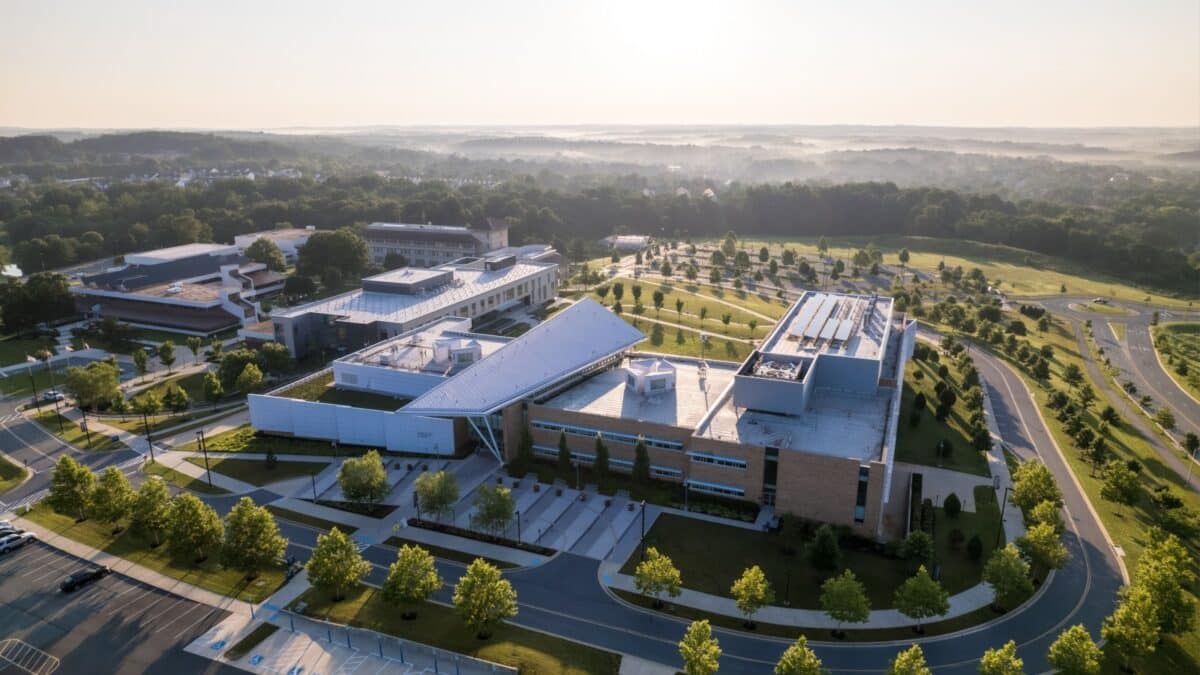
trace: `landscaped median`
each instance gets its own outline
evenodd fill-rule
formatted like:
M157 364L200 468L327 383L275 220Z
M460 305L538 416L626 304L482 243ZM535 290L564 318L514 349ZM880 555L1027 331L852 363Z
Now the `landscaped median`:
M0 495L20 485L25 479L29 471L21 466L10 461L0 454Z
M274 482L316 475L326 468L329 463L322 461L277 461L273 463L263 459L209 458L207 464L212 471L256 486L262 486ZM207 467L205 457L192 456L185 459L189 463L201 468Z
M328 441L284 437L257 433L250 425L243 425L205 438L205 446L209 453L266 453L323 456L358 456L366 453L370 448L359 446L341 445L336 447ZM198 442L193 441L174 449L181 451L200 452Z
M90 446L89 442L89 433L73 420L52 410L48 410L33 414L33 419L45 430L66 443L82 449L89 449L95 451L117 450L127 448L125 444L109 435L94 431L90 431Z
M151 476L156 476L179 488L214 495L228 494L229 491L219 486L209 484L205 478L194 477L156 462L146 462L143 467L144 473Z

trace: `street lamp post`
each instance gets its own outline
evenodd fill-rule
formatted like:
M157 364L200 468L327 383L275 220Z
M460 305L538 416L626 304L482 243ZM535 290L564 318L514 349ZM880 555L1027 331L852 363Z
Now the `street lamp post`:
M206 447L206 442L203 429L201 429L196 432L198 439L198 444L202 451L204 458L208 484L212 487L211 471Z
M28 359L32 357L27 357L27 369L31 384L34 396L34 400L37 411L40 415L40 397L36 385L36 381L32 369L32 362Z
M150 458L151 464L155 462L152 437L148 422L146 411L143 408L142 413L144 428L150 454Z
M59 401L57 395L55 398L55 412L60 430L60 434L65 434L62 415L59 412Z
M92 450L92 444L90 436L90 432L86 415L86 409L81 407L80 409L82 417L81 422L81 427L85 434L87 441L87 446L89 451Z
M646 503L643 499L640 504L641 508L640 521L641 519L641 530L640 547L641 551L640 555L640 559L644 561L645 559L645 511Z
M1003 529L1004 516L1008 499L1008 497L1011 487L1006 486L1002 503L1002 507L995 540L993 548L994 549L998 548L1000 539Z
M519 510L515 511L517 527L517 541L520 542L521 540L521 514Z

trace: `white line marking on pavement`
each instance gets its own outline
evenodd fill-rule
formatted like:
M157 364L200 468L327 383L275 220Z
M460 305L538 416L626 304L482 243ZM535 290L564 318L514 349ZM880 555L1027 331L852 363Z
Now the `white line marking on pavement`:
M177 640L190 631L197 625L201 623L215 612L217 611L218 607L211 607L209 611L200 618L179 631L173 638Z
M193 602L185 611L169 621L161 624L156 630L152 631L156 633L162 631L168 626L189 614L196 609L202 606Z
M144 597L148 594L154 591L154 589L148 587L142 591L139 595L135 596L125 603L114 607L103 613L110 616L124 609L128 609L128 606Z
M135 613L124 619L127 621L144 614L148 610L167 598L172 597L164 592L161 597ZM148 616L142 616L143 620L148 621L152 620L154 616L161 616L165 613L170 611L170 609L180 602L184 600L181 596L180 598L160 612L156 614Z

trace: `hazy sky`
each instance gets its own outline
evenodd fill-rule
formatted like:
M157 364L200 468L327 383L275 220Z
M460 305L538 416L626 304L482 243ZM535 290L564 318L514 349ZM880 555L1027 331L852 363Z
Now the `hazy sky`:
M1197 0L944 2L915 0L662 2L656 0L584 2L290 0L286 2L0 0L0 126L260 128L383 124L788 123L904 124L1009 126L1200 125L1200 4Z

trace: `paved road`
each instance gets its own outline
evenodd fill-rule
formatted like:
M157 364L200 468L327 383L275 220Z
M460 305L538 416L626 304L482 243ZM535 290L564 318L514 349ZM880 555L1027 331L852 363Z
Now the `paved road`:
M111 575L69 595L58 592L57 585L63 576L84 566L78 559L39 543L0 557L0 639L18 638L62 660L57 673L154 673L177 675L184 673L216 673L232 675L239 670L184 652L182 648L227 616L225 611L202 605L120 575Z

